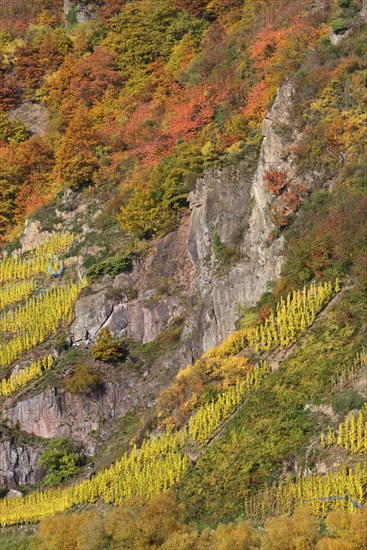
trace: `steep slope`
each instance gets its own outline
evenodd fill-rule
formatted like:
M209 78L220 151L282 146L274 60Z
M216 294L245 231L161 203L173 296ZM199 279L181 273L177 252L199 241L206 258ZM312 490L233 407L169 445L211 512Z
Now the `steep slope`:
M226 427L224 432L210 447L207 453L195 464L195 468L181 484L179 490L180 498L189 506L191 517L204 519L214 523L225 520L233 520L239 515L245 516L245 500L266 482L285 480L290 476L322 471L322 464L326 459L325 454L320 448L319 433L331 420L335 421L332 405L338 397L338 392L332 393L332 384L336 377L349 368L365 342L366 313L364 297L350 289L346 294L331 307L326 318L317 322L311 331L299 339L285 360L281 360L279 369L265 379L260 389L246 401ZM357 376L361 387L366 388L366 365L364 362ZM333 458L332 468L349 462L343 455L339 459ZM356 379L350 387L358 387ZM227 496L223 503L223 493ZM359 460L363 461L363 453Z
M351 512L366 505L366 223L366 31L364 2L282 2L278 14L266 0L251 3L190 1L164 2L84 2L53 6L41 0L42 16L33 11L19 24L9 11L1 47L4 88L0 121L1 188L0 227L3 241L20 238L6 246L0 267L1 399L0 477L5 491L19 487L25 496L0 500L1 526L36 522L68 510L79 514L42 521L37 544L61 549L52 532L76 531L69 548L90 548L86 525L96 524L95 548L234 548L236 536L251 548L277 548L267 524L264 537L242 522L246 519L262 526L270 516L293 515L285 525L313 532L304 548L322 548L325 528L307 513L322 518L332 510ZM173 486L174 496L156 496ZM240 525L227 528L220 523L239 521ZM189 522L206 528L201 535ZM145 523L159 526L152 535ZM132 524L130 532L116 526ZM354 522L348 514L339 521ZM328 536L342 536L330 528ZM102 511L80 513L85 508Z
M23 431L45 438L71 435L75 441L83 443L88 454L95 452L95 443L88 438L88 434L97 430L101 420L113 420L123 416L137 406L143 407L147 399L154 399L162 384L167 385L177 370L223 339L235 329L239 306L253 306L266 289L267 282L276 278L279 273L281 262L281 238L270 242L269 236L275 225L261 220L262 213L273 200L262 178L266 166L272 165L286 169L291 162L288 157L287 165L283 159L290 145L276 134L276 128L287 120L290 103L291 89L287 86L280 94L264 126L264 141L255 174L242 165L206 175L204 184L198 180L196 197L204 185L209 186L199 208L196 203L189 219L184 219L176 232L158 241L143 261L137 263L133 271L91 286L87 294L77 299L71 337L75 345L91 344L100 328L107 327L117 336L129 337L144 344L156 339L162 330L181 319L184 323L182 342L174 356L170 352L165 365L161 354L158 363L142 381L138 373L129 372L129 382L105 379L103 394L89 398L70 396L53 387L26 399L17 399L15 406L6 406L2 415L14 424L18 422ZM89 209L83 201L80 206L81 220L74 213L71 218L66 205L75 198L71 194L58 208L64 221L62 226L73 229L77 219L84 227L78 247L82 254L69 259L83 272L83 261L91 252L82 245L93 233L85 213ZM238 247L238 251L222 274L213 249L213 235L216 230L224 247ZM39 224L29 224L21 238L22 249L27 250L35 243L48 238L49 232L39 232ZM242 210L230 224L228 220L234 209L233 197L243 203ZM197 304L191 313L187 308L187 303L195 297ZM128 289L137 289L137 296L129 300ZM163 382L161 372L165 372L170 367L170 377L165 376ZM228 190L223 192L223 181Z

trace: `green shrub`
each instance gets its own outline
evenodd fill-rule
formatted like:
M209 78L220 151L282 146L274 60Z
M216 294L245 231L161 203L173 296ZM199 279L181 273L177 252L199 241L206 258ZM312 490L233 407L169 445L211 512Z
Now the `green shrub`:
M362 8L362 4L361 0L339 0L339 7L343 10L344 14L346 12L349 14L353 15L359 12Z
M64 381L64 388L72 394L86 394L97 389L100 383L99 376L87 365L78 365L75 370L73 374Z
M59 484L76 475L80 470L86 461L85 455L80 451L75 449L73 444L70 438L60 437L49 442L40 457L39 462L40 466L46 470L47 474L44 479L44 484L49 486Z
M21 244L19 238L8 244L4 247L8 255L11 255L13 252L21 247Z
M76 5L72 4L67 15L67 20L70 25L76 25L77 21L77 9Z
M225 252L225 246L222 242L219 235L217 226L215 226L213 232L212 239L212 243L214 254L217 260L220 261L222 260L224 252Z
M109 275L114 277L120 273L130 271L132 268L132 261L131 256L116 255L116 256L105 259L100 261L94 265L91 266L87 271L87 276L89 280L93 280L103 275Z
M332 21L331 26L332 29L335 34L340 35L344 34L349 28L349 25L347 20L341 17L338 17Z
M69 349L71 344L70 344L68 340L64 334L60 334L56 339L56 347L59 352L65 351Z
M112 31L106 40L107 46L118 53L118 65L127 79L143 70L158 58L168 59L174 45L178 43L189 31L197 43L200 43L202 35L208 24L186 12L179 12L171 0L161 0L157 2L128 2L114 20Z
M348 390L337 396L334 401L333 406L334 412L343 416L350 411L355 409L359 409L364 405L365 401L362 395L353 389L348 389Z

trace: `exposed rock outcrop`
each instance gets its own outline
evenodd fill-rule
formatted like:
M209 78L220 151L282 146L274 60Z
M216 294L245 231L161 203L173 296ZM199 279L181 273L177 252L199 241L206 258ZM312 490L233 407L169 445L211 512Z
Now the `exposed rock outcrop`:
M196 189L189 196L191 215L188 239L188 248L195 270L195 286L197 290L203 290L212 283L215 268L218 264L213 244L214 233L217 232L217 237L224 246L232 246L242 240L245 229L245 221L249 216L253 171L244 164L240 164L236 166L231 166L221 171L217 170L209 170L202 179L197 180Z
M193 267L187 249L188 217L182 221L178 230L157 241L151 252L140 262L136 264L132 273L119 275L114 279L107 277L99 284L93 285L86 295L80 297L76 305L75 320L71 329L73 341L78 344L89 344L94 341L99 330L106 326L116 335L130 337L137 341L144 343L154 340L164 328L184 312L187 301L192 293ZM132 290L137 297L131 297Z
M114 372L100 390L90 395L72 395L60 389L50 388L40 394L26 398L17 402L3 412L4 417L8 419L11 424L19 423L21 430L46 439L63 436L70 436L75 442L83 444L86 453L92 455L95 451L97 442L93 437L94 432L122 417L136 406L149 407L154 405L160 389L168 385L175 376L180 367L188 363L190 359L181 352L177 351L171 354L168 359L160 358L147 372L120 367L119 380L114 376ZM0 454L0 465L4 464Z
M199 328L198 348L195 355L217 344L235 330L235 322L238 316L237 307L243 305L254 305L266 289L268 282L278 277L282 263L282 238L272 239L275 227L270 219L269 210L273 199L264 181L265 172L270 168L285 172L291 177L294 177L293 159L289 149L290 144L298 139L296 132L291 132L291 137L284 138L280 128L289 127L291 120L292 98L294 91L292 85L288 83L279 90L275 103L263 123L263 141L257 168L252 170L243 164L220 171L212 170L198 181L196 189L189 197L192 213L188 241L188 247L195 269L194 286L202 294L202 304L197 321L192 322L194 326ZM236 246L240 257L233 266L225 269L225 274L221 275L217 270L218 262L215 256L215 238L227 247Z
M47 439L62 436L70 436L76 441L86 444L86 452L93 453L94 445L90 439L90 432L98 429L101 421L111 419L117 416L121 416L127 411L123 401L129 393L129 384L111 385L107 383L102 394L91 398L72 395L55 388L51 388L40 394L16 403L14 407L6 411L5 415L11 423L18 422L22 430Z
M71 11L75 8L75 12L76 22L81 23L86 22L96 17L96 11L91 2L88 6L88 4L77 1L69 0L64 0L64 12L66 17L68 17Z
M331 44L334 46L334 47L339 45L349 34L350 36L350 28L349 30L345 32L342 34L338 34L332 31L331 30L329 36Z
M77 302L75 311L76 319L73 325L73 336L74 342L90 343L94 341L97 333L101 328L105 326L108 320L114 312L114 307L113 302L107 298L106 294L102 289L102 291L84 296L81 297Z
M23 496L22 492L19 491L14 489L12 489L7 493L6 498L10 499L17 498L21 498Z
M30 101L23 101L20 106L11 110L8 115L9 119L18 121L25 126L27 130L33 134L39 135L45 132L48 121L48 111L46 107L37 103L34 103Z
M19 444L12 444L9 440L0 441L0 483L6 487L11 488L19 485L23 485L35 483L41 479L41 472L37 465L40 452L39 449Z
M47 231L41 231L41 225L39 221L26 220L24 228L20 239L21 243L21 248L19 252L22 254L44 244L50 237L51 233Z
M99 286L94 286L89 294L80 298L76 307L76 318L71 330L74 343L92 343L101 327L109 327L115 335L127 336L144 343L151 341L177 317L185 313L187 318L185 336L194 357L223 340L234 330L238 306L254 305L266 288L268 282L278 277L282 262L282 238L271 238L275 228L270 219L269 210L273 199L264 181L265 172L270 168L286 172L290 177L294 176L293 161L289 147L298 137L295 131L285 138L280 130L291 123L293 87L288 83L280 89L276 100L263 125L263 141L258 166L248 165L244 162L221 170L210 170L197 182L196 189L190 195L191 217L183 220L178 230L157 241L151 253L139 263L131 274L119 276L113 281L107 279ZM226 249L234 249L236 260L219 271L214 242L216 237ZM186 307L196 292L196 310L188 316ZM121 296L116 298L110 291L111 287L116 291L121 289ZM129 290L134 289L138 297L129 299Z

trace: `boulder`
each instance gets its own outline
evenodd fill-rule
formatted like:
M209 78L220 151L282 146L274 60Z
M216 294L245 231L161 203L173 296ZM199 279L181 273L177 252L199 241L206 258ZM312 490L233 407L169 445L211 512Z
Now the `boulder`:
M81 2L69 0L64 0L64 13L67 18L72 10L75 9L75 15L77 23L83 23L96 18L96 10L92 3L86 4Z
M23 495L20 491L13 489L12 489L6 494L7 498L21 498Z

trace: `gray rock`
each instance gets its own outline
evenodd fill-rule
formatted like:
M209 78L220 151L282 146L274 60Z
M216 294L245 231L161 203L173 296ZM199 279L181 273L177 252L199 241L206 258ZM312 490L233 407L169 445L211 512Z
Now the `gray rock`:
M13 445L10 441L6 440L0 442L0 482L7 487L12 487L20 485L25 485L34 483L40 480L40 471L37 465L40 451L38 449L30 447L27 448L23 445Z
M109 328L114 335L121 337L128 336L139 342L146 343L155 339L159 333L184 312L188 300L192 294L193 267L187 248L188 217L186 218L177 230L157 241L151 252L141 262L136 264L132 274L119 274L115 279L106 278L99 284L94 284L89 294L80 297L77 302L75 312L75 320L71 328L73 341L78 344L91 344L100 330L105 327ZM128 299L127 291L133 287L137 294L136 298Z
M112 313L106 320L103 326L109 329L113 334L118 335L122 335L128 325L129 320L127 308L126 303L119 303L113 307Z
M242 164L229 167L222 171L214 170L209 170L202 179L197 180L196 189L189 196L191 215L188 239L188 249L196 271L195 284L198 289L204 288L211 282L217 262L213 248L213 236L215 229L223 245L231 245L240 238L244 230L245 221L249 211L251 192L252 178L253 174Z
M8 116L10 120L18 121L22 124L33 134L40 135L44 133L46 129L48 121L48 111L46 107L37 103L33 103L30 101L23 101L20 106L11 110Z
M335 46L339 45L346 36L347 34L347 32L343 34L336 34L335 32L331 31L330 32L329 37L332 45Z
M11 489L7 494L7 498L19 498L23 496L23 494L21 492L14 489Z
M178 298L169 296L163 298L155 301L153 294L151 303L146 295L147 302L140 301L135 305L129 306L129 333L135 340L146 343L154 340L165 327L183 312L183 307Z
M83 343L94 342L97 334L100 329L105 326L108 320L114 311L113 302L107 298L106 294L103 290L99 292L80 297L76 304L75 313L75 320L72 327L73 342L78 343Z
M88 6L83 3L76 1L68 0L64 0L64 13L67 17L71 10L74 6L76 9L76 19L78 23L83 23L96 18L96 11L94 7Z
M189 197L192 212L188 240L188 248L195 270L194 287L202 294L201 305L197 319L190 319L186 329L187 334L193 330L196 334L196 347L193 355L198 355L202 352L219 343L235 330L235 325L238 315L238 306L255 304L267 288L267 283L279 276L282 263L282 238L272 239L275 227L269 218L269 210L273 199L264 181L266 171L270 168L284 171L291 177L295 176L291 155L289 153L289 138L284 138L278 128L291 124L291 110L294 91L292 85L288 83L280 89L273 106L263 123L263 141L257 167L254 171L242 164L219 171L213 170L208 172L203 179L198 180L196 189ZM217 275L217 263L213 248L214 228L218 232L219 238L224 245L230 246L237 243L241 253L239 261L222 275ZM299 136L294 132L290 139L295 142Z
M131 303L123 301L116 304L106 296L108 291L103 290L99 292L80 297L77 302L75 310L75 320L71 328L73 341L77 344L90 344L94 342L99 331L103 328L109 328L114 335L119 336L128 335L137 341L144 343L154 340L165 326L176 317L182 313L183 309L179 299L169 296L154 300L156 291L144 293L139 300Z
M23 231L20 237L21 247L21 253L23 254L35 248L39 245L43 244L51 237L51 233L47 231L41 231L41 222L37 221L26 220Z

